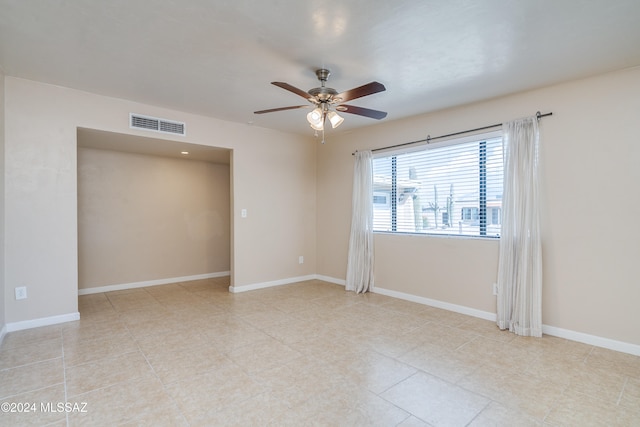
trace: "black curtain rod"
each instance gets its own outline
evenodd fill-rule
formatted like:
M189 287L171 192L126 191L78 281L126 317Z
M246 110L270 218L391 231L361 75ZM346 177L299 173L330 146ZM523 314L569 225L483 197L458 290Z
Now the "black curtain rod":
M493 128L502 126L502 123L491 125L468 130L432 137L428 135L426 139L419 140L375 149L370 150L374 152L395 148L401 147L414 144L426 142L428 144L435 140L474 132ZM541 118L550 116L554 113L551 112L542 114L538 111L535 115L538 120L542 119ZM357 151L352 153L352 155L356 155Z

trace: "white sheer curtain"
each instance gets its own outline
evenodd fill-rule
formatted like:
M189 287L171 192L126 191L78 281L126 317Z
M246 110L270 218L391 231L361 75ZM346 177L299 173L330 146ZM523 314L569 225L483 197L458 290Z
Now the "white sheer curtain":
M508 329L518 335L542 337L541 301L542 287L542 274L541 243L539 221L538 182L538 145L539 137L537 117L531 117L503 124L505 153L503 209L503 220L500 241L498 276L497 323L500 329Z
M374 259L373 240L373 208L372 157L371 151L358 151L355 156L354 178L353 183L352 215L346 283L346 290L361 293L373 290L374 283L373 266Z

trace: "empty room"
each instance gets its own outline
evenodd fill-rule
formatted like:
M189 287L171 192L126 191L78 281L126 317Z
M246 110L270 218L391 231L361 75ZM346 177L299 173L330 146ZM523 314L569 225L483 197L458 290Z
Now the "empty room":
M640 3L634 0L477 2L395 1L141 1L128 2L0 0L0 425L81 426L640 426L640 289L638 285L640 148L637 126L640 121Z

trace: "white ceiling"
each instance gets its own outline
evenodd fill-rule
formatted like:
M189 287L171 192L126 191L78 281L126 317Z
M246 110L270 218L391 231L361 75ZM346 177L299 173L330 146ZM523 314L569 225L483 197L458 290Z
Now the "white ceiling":
M77 143L79 147L118 151L122 152L178 158L182 159L204 161L212 163L230 164L230 150L222 148L193 144L170 140L116 133L84 128L77 128Z
M307 110L292 110L256 116L252 111L306 103L303 99L269 83L281 80L304 90L319 86L313 71L324 66L332 71L328 84L339 92L373 81L384 83L387 91L349 102L354 105L388 111L387 121L618 69L640 65L640 0L393 0L106 0L0 0L0 65L6 74L227 120L312 135L304 116ZM345 123L335 133L377 123L373 120L344 113Z

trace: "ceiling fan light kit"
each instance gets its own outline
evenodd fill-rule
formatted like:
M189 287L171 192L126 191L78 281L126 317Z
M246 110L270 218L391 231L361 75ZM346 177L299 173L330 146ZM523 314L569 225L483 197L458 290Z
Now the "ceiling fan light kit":
M340 116L334 111L329 111L327 114L327 118L328 118L331 124L334 129L338 127L344 120L344 118Z
M316 129L317 130L322 130L323 126L323 112L320 108L316 108L307 114L307 120L312 128Z
M289 91L304 98L316 108L307 114L307 120L312 129L316 131L323 131L323 138L322 143L324 143L324 124L327 118L335 130L344 120L336 111L358 115L379 120L387 116L386 112L348 105L341 103L354 99L374 94L386 90L384 85L375 81L341 93L332 88L324 86L330 74L329 69L316 69L316 76L321 83L320 87L311 89L307 92L283 82L272 82L272 84ZM310 107L307 105L294 106L255 111L254 114L259 114Z

